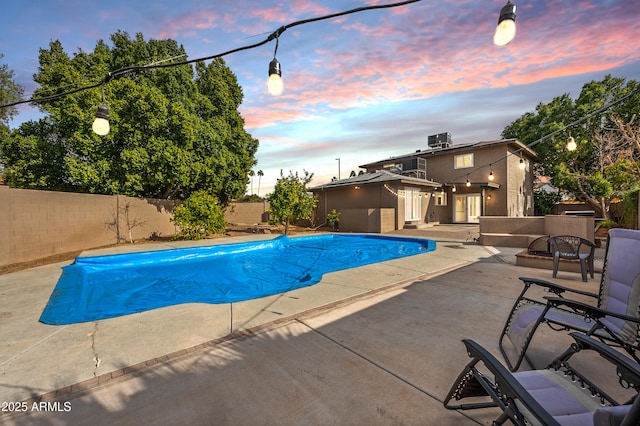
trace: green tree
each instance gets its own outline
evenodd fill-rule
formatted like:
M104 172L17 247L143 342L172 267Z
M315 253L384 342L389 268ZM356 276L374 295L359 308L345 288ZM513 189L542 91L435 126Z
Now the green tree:
M263 175L264 177L264 173L261 169L257 171L258 179L258 189L257 194L259 197L260 193L260 189L261 179Z
M5 63L0 66L0 105L8 104L19 100L23 93L23 89L14 80L14 73ZM0 142L7 139L9 135L9 129L8 122L17 112L15 107L9 107L0 109ZM0 154L0 175L3 174L5 162ZM0 53L0 60L5 56Z
M192 193L186 201L175 208L173 220L181 229L180 235L188 239L200 239L210 234L216 233L220 234L225 232L226 224L223 211L216 197L202 190Z
M601 81L592 81L584 85L578 98L574 100L567 93L557 97L547 104L539 103L534 112L528 112L507 126L501 134L506 138L517 138L528 145L536 143L533 147L542 159L533 170L539 176L550 176L554 185L562 190L573 193L576 197L609 219L609 206L612 199L621 196L638 181L640 175L632 170L638 163L640 149L634 150L632 142L624 137L624 130L633 125L634 117L640 113L640 93L636 92L640 87L636 81L608 76ZM596 114L563 131L561 129L632 93L636 93L601 114ZM576 151L568 151L565 147L569 137L573 137L578 145ZM560 131L553 137L545 137L556 131Z
M110 109L111 132L102 138L90 130L97 107L103 101L99 88L38 104L47 116L38 122L25 123L6 141L0 145L0 152L12 171L8 180L12 186L164 198L186 198L195 191L203 190L215 195L223 206L245 193L249 171L254 164L258 141L244 130L244 121L238 110L244 96L235 76L221 58L207 64L202 63L126 73L109 80L104 87L106 102ZM70 57L64 51L60 41L52 41L47 49L40 49L38 70L33 79L41 86L34 96L41 97L102 80L110 72L127 66L149 64L174 58L186 60L185 49L173 40L145 40L141 33L132 38L120 30L111 36L112 48L100 39L91 54L80 50ZM56 166L50 169L40 167L46 159Z
M22 87L15 83L13 70L10 70L6 64L2 64L0 67L0 105L3 105L19 101L23 93ZM17 112L15 107L8 108L4 108L0 109L0 125L4 126L8 126L8 120L12 118ZM0 60L5 56L0 53Z
M543 190L534 190L534 207L536 215L540 215L555 214L555 210L558 203L560 203L562 199L561 195L555 192L550 192Z
M288 176L285 177L281 171L280 176L274 188L274 192L267 197L270 204L269 211L271 215L269 223L275 225L284 224L285 228L284 234L287 234L290 224L302 219L309 219L313 212L316 202L313 194L308 191L307 185L311 180L313 175L304 170L304 176L299 176L298 171L294 174L290 171Z

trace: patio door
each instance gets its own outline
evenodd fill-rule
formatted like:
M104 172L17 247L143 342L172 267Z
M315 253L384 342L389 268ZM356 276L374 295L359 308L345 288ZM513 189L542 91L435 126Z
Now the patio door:
M471 194L469 195L456 195L454 202L454 223L478 223L481 212L481 196L478 194Z
M405 221L415 221L421 219L421 196L419 188L405 187L405 196L404 201L405 209Z

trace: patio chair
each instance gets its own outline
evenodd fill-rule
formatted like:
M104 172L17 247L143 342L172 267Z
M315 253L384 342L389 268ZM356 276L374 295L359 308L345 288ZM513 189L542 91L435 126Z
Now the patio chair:
M483 347L471 340L463 340L471 360L455 381L443 403L448 410L467 410L491 407L497 407L503 411L492 423L499 426L508 420L517 425L640 425L640 398L637 394L640 388L640 365L607 345L580 333L571 333L575 343L545 369L511 373ZM610 385L616 382L624 389L632 389L636 393L632 397L621 403L609 395L613 389L604 390L604 383L596 383L569 363L571 357L581 351L593 351L616 367L617 381L611 381ZM470 403L454 405L450 402L473 398Z
M553 258L553 278L557 277L560 259L575 260L579 260L582 277L582 281L587 282L587 270L590 274L591 278L594 278L594 264L595 244L587 239L578 236L568 235L551 236L548 240Z
M622 348L630 354L636 361L640 361L635 352L639 349L640 305L640 231L617 228L609 231L603 269L598 294L568 288L544 280L520 277L524 284L524 288L515 302L499 339L499 347L511 371L518 370L535 332L541 323L547 323L553 330L577 330L593 336L605 342ZM534 284L555 296L535 299L526 293ZM585 296L595 299L595 306L563 297L565 293ZM505 336L510 340L515 350L516 358L513 362L504 347Z

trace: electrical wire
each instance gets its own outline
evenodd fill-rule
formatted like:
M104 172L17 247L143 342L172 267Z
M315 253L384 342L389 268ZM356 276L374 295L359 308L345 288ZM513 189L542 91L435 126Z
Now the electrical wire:
M131 66L124 67L108 73L100 82L84 86L58 94L18 101L2 105L0 105L0 109L27 103L38 103L45 102L61 98L69 95L99 87L106 84L113 78L132 71L140 71L163 68L175 67L218 58L242 51L253 49L268 43L276 39L285 31L290 28L297 26L338 17L359 12L378 9L391 8L418 2L423 0L408 0L399 2L381 5L364 6L349 10L330 14L318 17L296 21L280 27L269 35L266 39L253 44L240 47L216 54L204 57L179 62L175 62L166 64L162 63L155 63L147 65Z

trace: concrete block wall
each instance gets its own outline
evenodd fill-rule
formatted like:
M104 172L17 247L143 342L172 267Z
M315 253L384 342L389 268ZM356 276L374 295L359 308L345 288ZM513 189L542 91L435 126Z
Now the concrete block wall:
M170 220L175 202L164 200L141 199L129 197L17 189L0 186L0 218L2 222L0 229L0 265L4 265L28 261L54 255L109 245L128 240L130 235L135 240L155 236L174 236L177 230Z
M231 203L225 210L225 219L227 223L236 224L247 224L252 225L267 221L268 219L266 211L269 207L269 204L266 200L265 202L245 203Z

